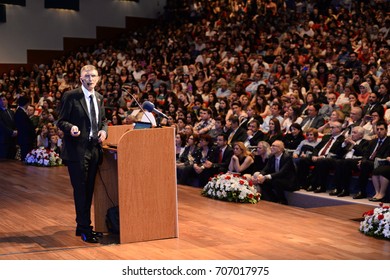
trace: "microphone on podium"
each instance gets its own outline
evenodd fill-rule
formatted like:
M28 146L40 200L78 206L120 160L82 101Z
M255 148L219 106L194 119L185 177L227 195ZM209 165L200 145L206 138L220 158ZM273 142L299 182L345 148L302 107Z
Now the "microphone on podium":
M142 105L142 108L147 111L149 112L153 112L167 119L168 119L168 116L162 112L156 109L153 103L149 101L144 101Z

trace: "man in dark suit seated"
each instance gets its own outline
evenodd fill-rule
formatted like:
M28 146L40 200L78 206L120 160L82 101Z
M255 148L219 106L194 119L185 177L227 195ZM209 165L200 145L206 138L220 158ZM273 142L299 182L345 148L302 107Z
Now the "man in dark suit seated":
M233 149L227 143L227 138L226 134L221 134L217 136L216 145L212 147L212 148L205 162L200 167L195 170L196 171L200 186L204 186L208 183L209 178L217 174L227 172L230 161L233 154Z
M363 139L365 131L363 127L359 126L352 127L351 135L345 139L342 145L346 151L345 156L342 158L344 159L334 160L334 165L333 165L335 172L333 181L334 189L328 194L332 196L344 197L349 195L349 189L351 174L346 174L342 166L347 162L356 163L362 158L368 148L369 140Z
M375 159L383 159L390 156L390 139L387 135L387 125L385 121L378 121L376 125L376 132L377 138L370 141L362 159L345 160L339 168L343 175L343 177L346 180L350 179L352 171L359 171L358 186L360 191L352 198L357 199L367 198L366 188L370 175L374 168ZM343 183L343 188L349 188L349 180Z
M324 192L326 191L326 181L320 181L321 176L321 172L327 172L328 174L332 161L328 158L342 158L345 152L342 146L345 138L341 133L342 125L339 121L330 122L331 134L324 136L319 144L314 148L313 152L312 157L301 158L297 165L298 180L297 182L299 187L303 187L308 191L313 191L317 193ZM308 179L310 171L310 166L314 165L313 175L311 180ZM317 166L321 167L316 171Z
M374 92L371 92L368 99L368 103L364 106L363 111L363 115L371 115L371 113L375 111L379 113L379 115L384 115L385 110L384 109L383 105L379 102L378 94Z
M236 116L231 116L230 118L229 116L228 122L230 122L230 134L228 134L228 140L227 144L231 146L233 146L234 142L245 142L248 136L247 134L247 130L242 127L238 124L240 124L239 118Z
M261 187L262 199L283 204L288 204L287 200L284 194L284 191L295 191L295 182L296 174L294 164L291 156L285 153L284 144L281 140L275 140L271 146L271 156L263 170L254 174L253 179L255 184L260 184Z
M258 143L264 139L264 134L260 129L259 131L260 124L258 120L254 119L248 125L248 129L247 134L248 136L245 142L244 143L246 147L252 146L250 147L256 147Z
M309 105L306 110L308 112L308 116L302 120L301 126L303 131L306 132L308 128L314 128L318 129L319 127L323 126L325 122L323 117L319 115L319 111L321 107L319 104L315 104L313 105Z

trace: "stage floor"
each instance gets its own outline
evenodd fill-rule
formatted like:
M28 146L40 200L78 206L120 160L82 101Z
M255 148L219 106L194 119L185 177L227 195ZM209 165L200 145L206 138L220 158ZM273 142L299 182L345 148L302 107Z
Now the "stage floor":
M66 167L49 168L28 166L16 161L0 162L0 259L7 260L49 259L60 260L94 259L103 260L242 260L353 260L390 259L390 242L365 236L358 231L359 223L362 213L373 208L367 205L355 204L305 209L271 203L263 201L255 205L230 203L212 200L201 196L199 188L178 185L178 204L179 238L127 244L115 244L112 237L105 236L100 244L86 244L74 235L74 209L71 189Z

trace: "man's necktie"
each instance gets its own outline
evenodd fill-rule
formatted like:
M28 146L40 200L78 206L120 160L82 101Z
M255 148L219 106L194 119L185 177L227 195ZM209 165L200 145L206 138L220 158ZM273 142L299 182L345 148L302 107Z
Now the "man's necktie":
M275 171L278 172L279 172L280 168L280 159L279 158L275 158Z
M374 160L379 149L382 144L382 140L378 139L377 145L376 146L373 152L369 158L370 160Z
M90 114L92 126L92 137L95 139L99 138L98 137L98 128L97 121L96 112L93 99L94 97L94 95L92 93L90 96Z
M320 155L321 156L327 155L326 154L328 151L332 143L333 139L333 137L331 137L323 149Z
M223 150L221 149L219 150L218 163L222 163L223 155Z

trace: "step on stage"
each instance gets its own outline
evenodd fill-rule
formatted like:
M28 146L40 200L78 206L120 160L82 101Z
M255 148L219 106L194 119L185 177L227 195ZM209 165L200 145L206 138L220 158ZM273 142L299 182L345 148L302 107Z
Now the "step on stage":
M50 168L27 166L17 161L0 162L0 259L7 260L47 259L65 260L85 259L102 260L162 259L201 260L247 259L282 260L352 260L390 259L390 242L365 236L358 231L362 213L373 208L369 205L352 203L321 207L300 208L262 201L256 205L229 203L214 200L200 196L200 189L187 186L178 186L178 205L179 237L153 241L123 244L117 244L112 236L105 236L100 244L89 244L82 242L80 238L75 236L74 209L71 188L66 167L56 167Z

